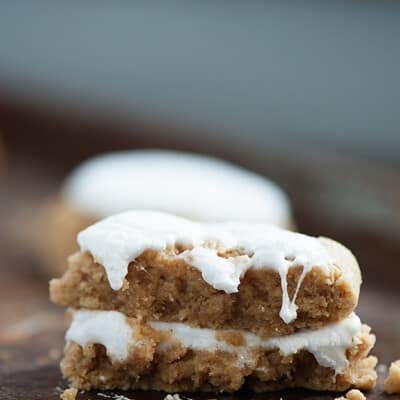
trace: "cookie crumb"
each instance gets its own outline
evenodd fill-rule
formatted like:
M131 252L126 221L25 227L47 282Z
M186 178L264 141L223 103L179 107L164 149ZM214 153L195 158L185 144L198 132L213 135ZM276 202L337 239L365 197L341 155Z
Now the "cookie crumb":
M166 400L193 400L190 398L186 397L182 397L177 393L175 394L169 394L163 399ZM209 399L212 400L217 400L215 399Z
M346 393L346 399L351 400L366 400L366 398L362 392L360 390L356 389L352 389Z
M389 370L389 374L384 383L384 388L385 392L389 394L400 393L400 358L399 360L392 362L390 367Z
M362 392L360 390L356 389L352 389L347 392L345 396L340 396L342 397L335 398L335 400L366 400L366 398Z
M67 389L66 389L61 393L60 398L62 400L75 400L78 392L79 391L75 388L69 388Z

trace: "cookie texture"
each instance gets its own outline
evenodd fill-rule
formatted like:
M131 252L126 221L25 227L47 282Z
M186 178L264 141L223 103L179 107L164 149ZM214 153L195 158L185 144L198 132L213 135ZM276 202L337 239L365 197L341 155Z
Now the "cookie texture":
M129 211L107 218L80 232L77 239L81 250L69 257L68 268L62 277L50 281L50 295L53 302L70 308L70 326L66 333L66 347L60 369L73 387L80 389L139 389L172 392L188 391L233 392L245 387L261 392L292 388L338 391L354 388L369 390L376 382L376 358L368 355L376 339L353 311L357 305L361 282L360 269L352 253L342 245L330 239L313 237L284 230L268 224L230 223L202 223L154 211ZM355 399L356 392L348 392Z
M62 400L75 400L77 396L78 392L79 391L75 388L67 388L61 393L60 398Z
M389 374L384 383L384 386L385 392L389 394L400 393L400 360L398 360L391 363L389 370Z
M218 329L241 329L248 330L264 338L289 334L303 328L316 329L330 322L341 320L350 314L357 304L361 279L358 266L350 252L337 243L327 239L320 239L322 243L339 262L329 272L315 267L306 275L297 295L297 317L291 324L286 324L279 316L282 303L281 277L276 270L268 269L249 269L241 280L238 293L228 294L220 290L216 290L204 281L199 271L189 265L177 255L185 249L170 249L161 252L146 251L129 265L128 273L120 290L111 289L103 266L96 263L88 252L79 252L69 258L69 268L61 278L52 280L50 284L50 293L52 301L57 304L77 308L119 311L130 317L138 317L148 320L156 320L172 322L186 322L194 326ZM290 269L287 276L288 292L292 299L303 268L299 266ZM226 257L231 256L235 250L230 250L225 253Z
M335 399L336 400L366 400L366 398L365 396L360 390L356 389L352 389L348 391L345 396L342 396Z
M301 351L285 357L278 349L251 349L251 356L244 360L240 353L221 351L211 351L186 348L181 343L173 343L162 351L158 348L161 338L159 334L150 329L145 328L140 331L140 346L132 350L130 356L122 362L109 356L104 345L90 343L82 346L73 342L67 342L61 366L63 376L69 380L72 386L81 389L132 389L161 390L169 392L191 391L234 392L245 386L259 392L278 390L284 388L299 387L317 390L343 391L353 387L367 390L375 386L376 376L374 369L377 358L367 355L376 340L365 324L347 352L348 365L337 375L333 369L319 365L314 356L307 351Z

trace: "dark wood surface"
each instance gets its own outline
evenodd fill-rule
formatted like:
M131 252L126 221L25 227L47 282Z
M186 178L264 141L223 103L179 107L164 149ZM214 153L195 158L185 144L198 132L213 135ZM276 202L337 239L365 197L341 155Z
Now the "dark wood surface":
M377 336L377 343L374 353L379 357L380 371L384 370L390 361L400 356L400 172L341 157L324 155L320 153L302 153L292 157L270 151L269 155L259 169L278 181L288 192L294 205L296 220L301 231L312 234L319 234L332 237L344 243L354 251L362 267L364 279L358 312L363 320L371 325ZM14 145L6 150L7 158L1 162L0 211L0 399L30 400L37 399L44 400L57 399L65 386L59 372L58 365L63 345L63 334L65 327L63 311L48 302L47 282L40 274L26 237L30 218L46 196L57 190L61 179L70 167L68 162L57 163L57 154L34 156L24 148L20 150ZM187 397L195 399L334 399L334 394L294 390L278 393L257 395L243 392L232 395L195 394ZM131 392L123 394L130 399L163 399L165 394L155 393ZM100 393L95 392L79 393L79 399L118 399L115 393ZM379 384L377 389L367 395L369 399L386 398ZM390 399L400 399L396 394Z

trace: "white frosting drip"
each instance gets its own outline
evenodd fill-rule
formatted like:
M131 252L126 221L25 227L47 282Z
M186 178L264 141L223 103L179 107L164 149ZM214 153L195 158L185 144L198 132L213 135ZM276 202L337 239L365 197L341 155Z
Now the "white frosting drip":
M214 249L202 247L197 247L192 250L185 251L180 257L184 259L189 265L195 266L201 273L204 280L212 285L216 289L225 291L227 293L232 293L237 292L240 283L240 279L245 272L251 265L251 261L250 257L246 255L242 256L226 258L219 257Z
M108 356L119 361L125 360L129 353L129 345L133 339L133 332L131 327L127 324L125 316L121 313L116 311L98 311L81 310L73 312L73 318L70 326L66 333L66 340L75 342L82 346L91 343L95 343L104 345L107 351Z
M229 332L241 332L244 336L245 346L233 346L222 340L217 339L217 330L201 328L194 328L182 323L148 322L156 331L167 331L171 332L171 338L181 343L183 347L198 350L214 351L218 350L238 353L240 364L244 366L252 363L250 350L259 348L270 349L277 349L286 356L296 353L301 350L305 350L313 354L318 363L322 366L334 369L336 373L340 373L347 365L346 350L352 346L361 328L361 321L354 313L340 322L328 325L318 330L300 332L290 335L264 340L252 333L241 331L225 331ZM73 312L73 321L66 335L66 340L75 342L82 346L89 343L99 343L105 346L109 355L122 362L128 356L130 347L141 346L141 341L135 342L134 328L128 325L123 314L113 311L93 311L79 310ZM165 351L171 343L163 342L158 345L158 351Z
M152 209L166 212L200 221L208 221L213 222L235 220L251 222L266 222L285 227L289 226L291 219L290 207L287 197L277 185L265 178L242 168L215 158L186 153L152 150L154 151L131 151L102 155L84 162L71 174L65 183L63 191L63 198L74 209L97 218L101 218L130 209Z
M194 222L160 212L142 211L130 211L107 218L89 227L78 235L78 242L82 251L89 251L97 262L104 266L111 287L115 290L119 290L128 271L128 264L146 250L150 249L158 251L178 245L187 246L191 248L178 256L200 271L204 280L214 288L229 293L238 292L241 278L249 268L272 268L280 273L282 288L282 304L280 316L288 324L297 317L295 298L305 275L314 267L329 269L332 262L327 252L317 239L264 224L226 223L207 224ZM293 299L289 299L287 288L287 273L289 268L300 265L304 267L302 275L297 285L296 294ZM219 257L216 249L240 249L245 255L228 258Z

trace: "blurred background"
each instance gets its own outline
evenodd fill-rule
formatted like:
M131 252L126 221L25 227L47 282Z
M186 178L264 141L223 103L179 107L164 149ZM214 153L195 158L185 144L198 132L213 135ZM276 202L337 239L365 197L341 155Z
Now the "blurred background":
M355 252L363 269L365 288L359 309L385 339L376 350L387 361L394 348L400 353L400 337L389 330L388 315L398 317L400 237L400 22L400 3L396 1L343 1L161 2L1 2L0 7L0 114L1 162L0 211L1 293L0 312L4 321L1 335L14 343L15 331L6 330L11 321L26 333L19 323L28 315L42 315L33 333L55 325L47 321L48 314L60 315L47 304L46 282L39 275L23 233L31 215L50 196L58 192L63 178L82 160L101 152L124 149L151 148L179 149L214 155L242 165L274 180L287 192L292 203L297 225L302 232L330 236L343 242ZM18 370L23 363L17 345L11 354L17 361L0 362L0 371ZM43 348L38 345L33 357L39 357ZM55 340L61 341L61 329L57 327Z
M251 159L262 160L265 149L272 142L284 142L288 146L320 145L327 148L397 164L400 143L399 86L400 55L399 44L400 30L398 1L353 1L241 2L186 2L174 1L99 3L86 2L78 6L67 2L38 1L33 4L26 2L3 2L0 11L0 65L2 108L12 99L36 111L69 112L97 119L107 117L121 125L139 121L166 124L177 122L184 126L182 132L154 130L152 137L141 138L137 129L130 129L130 140L141 140L152 146L171 144L209 151L232 153L238 158L243 150L251 154Z

